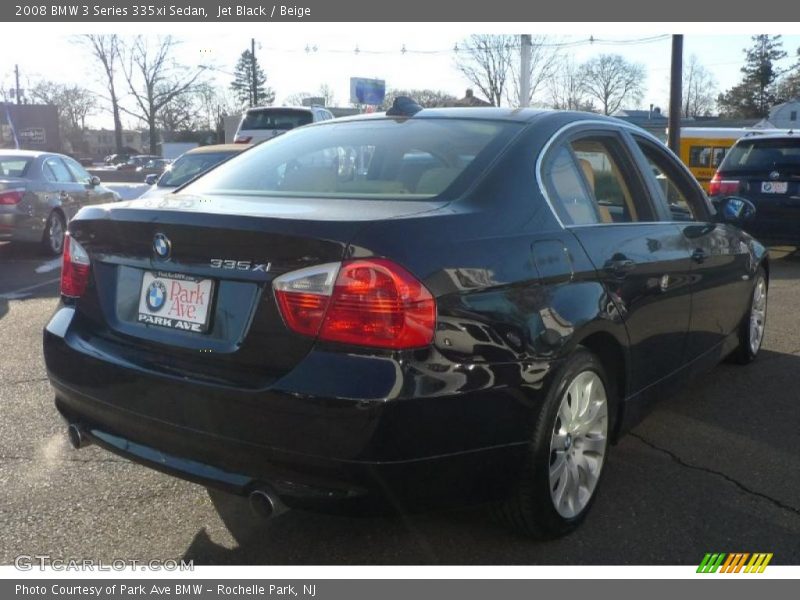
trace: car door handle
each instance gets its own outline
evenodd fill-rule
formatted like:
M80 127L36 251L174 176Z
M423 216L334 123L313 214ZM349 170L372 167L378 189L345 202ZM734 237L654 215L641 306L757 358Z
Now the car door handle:
M691 256L692 260L697 263L702 263L709 257L706 251L700 248L694 250Z
M633 260L627 259L610 259L604 263L604 270L609 273L616 276L624 276L635 268L636 264Z

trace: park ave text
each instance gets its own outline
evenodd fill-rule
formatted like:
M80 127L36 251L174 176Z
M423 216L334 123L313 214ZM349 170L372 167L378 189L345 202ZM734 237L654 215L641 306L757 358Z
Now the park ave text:
M209 10L201 6L195 6L189 3L163 4L147 4L143 3L130 6L75 4L55 4L49 5L39 4L15 5L16 16L23 17L51 16L66 17L140 17L163 18L198 18L206 19L212 17L219 21L231 17L243 17L264 20L279 18L284 20L293 18L300 19L311 16L311 8L294 5L257 5L221 4Z
M35 585L17 584L15 590L16 596L40 596L48 593L59 596L111 596L115 595L128 596L185 596L216 592L217 596L253 596L316 597L316 584L299 586L295 585L229 584L216 584L212 586L205 584L118 584L96 585L78 585L62 583L50 585Z

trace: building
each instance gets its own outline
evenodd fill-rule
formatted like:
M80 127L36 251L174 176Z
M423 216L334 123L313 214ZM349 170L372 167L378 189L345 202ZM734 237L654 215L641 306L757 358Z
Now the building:
M84 150L87 155L96 158L102 158L117 151L115 140L115 134L114 130L102 129L89 129L84 132ZM144 143L142 132L131 130L122 130L122 137L123 146L129 151L141 153Z
M649 110L634 110L626 109L617 111L613 116L644 129L656 137L665 142L667 138L668 117L662 113L660 108L652 106ZM685 117L681 119L681 127L732 128L765 127L771 127L759 124L757 119L728 119L717 116L699 116L695 117Z
M785 129L797 129L800 125L800 98L795 98L777 105L770 109L768 117L759 123L759 127Z
M52 105L22 104L16 104L0 102L0 148L14 148L18 145L23 149L58 152L62 150L57 108Z
M489 102L475 96L472 89L467 89L464 97L454 102L452 106L461 107L488 107L493 105Z

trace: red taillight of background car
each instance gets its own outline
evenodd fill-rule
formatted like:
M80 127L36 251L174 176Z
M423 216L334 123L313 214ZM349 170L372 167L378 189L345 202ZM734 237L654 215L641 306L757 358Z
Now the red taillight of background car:
M433 296L413 275L389 260L376 258L354 260L324 265L290 273L275 279L274 288L280 309L287 326L298 333L315 336L323 340L355 345L399 350L423 347L432 343L436 321L436 305Z
M250 143L253 138L250 136L237 136L234 141L234 143L241 144L246 144Z
M61 277L61 292L62 296L73 298L78 298L82 296L88 282L90 270L90 259L88 254L82 246L67 233L65 235Z
M24 195L25 189L9 189L7 190L0 190L0 205L14 205L19 204L22 200Z
M715 196L720 195L722 196L739 194L741 182L739 180L727 179L722 179L718 171L709 182L709 196Z

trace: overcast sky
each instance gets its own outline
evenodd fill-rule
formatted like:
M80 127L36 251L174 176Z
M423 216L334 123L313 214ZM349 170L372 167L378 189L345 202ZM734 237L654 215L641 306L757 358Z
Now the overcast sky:
M420 25L374 26L370 24L279 26L271 24L256 28L212 26L195 27L175 25L161 31L171 31L181 42L176 55L181 62L190 65L207 64L220 70L209 72L219 85L228 86L236 59L249 45L250 36L256 39L258 57L268 76L268 84L276 91L278 104L296 92L315 92L322 83L334 88L336 104L347 105L349 101L349 77L381 77L392 88L435 88L462 97L469 84L455 67L456 55L452 49L469 33L480 33L488 28L475 24L447 24L441 27ZM102 92L96 64L62 27L43 36L34 34L32 27L22 26L11 31L7 27L0 39L0 84L7 89L13 86L14 63L19 65L23 88L41 79L80 84ZM576 43L562 50L580 63L599 53L616 53L645 66L648 75L643 107L653 104L666 108L668 98L670 37L641 43L635 41L670 31L634 26L598 26L596 33L584 24L581 31L570 35L574 28L549 28L566 32L553 35L553 43ZM744 57L743 49L749 45L751 36L690 33L685 36L685 58L694 54L714 73L720 92L738 82ZM795 61L800 35L784 35L784 47L790 56L782 66L788 67ZM101 114L91 120L93 126L111 126L110 116ZM515 24L503 32L516 34L524 25ZM599 42L577 44L591 36ZM135 125L133 119L126 119L126 126ZM106 31L120 29L106 25ZM124 83L120 77L119 87L124 90Z

